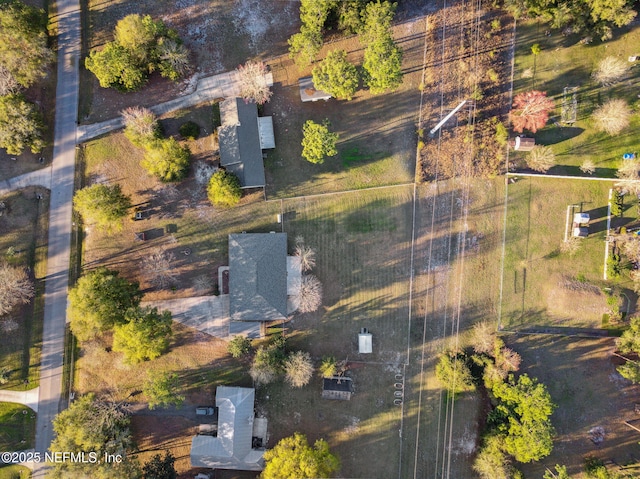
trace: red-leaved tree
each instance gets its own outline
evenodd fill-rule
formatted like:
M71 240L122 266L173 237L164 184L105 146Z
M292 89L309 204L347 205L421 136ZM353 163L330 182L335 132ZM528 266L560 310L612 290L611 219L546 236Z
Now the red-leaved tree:
M548 119L549 113L554 107L554 103L552 99L546 97L546 92L534 91L536 90L522 93L515 96L510 116L514 131L521 133L525 128L533 133L545 125Z

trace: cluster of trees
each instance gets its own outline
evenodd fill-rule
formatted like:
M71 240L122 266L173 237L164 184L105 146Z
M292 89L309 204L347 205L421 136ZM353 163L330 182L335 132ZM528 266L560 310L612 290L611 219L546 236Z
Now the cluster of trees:
M623 354L640 354L640 317L635 317L630 320L629 328L616 340L617 349ZM622 376L636 384L640 383L640 364L637 360L628 359L625 363L617 368L618 371Z
M46 31L47 23L47 16L44 10L26 5L18 0L0 3L0 147L6 149L9 154L18 155L28 148L35 154L44 147L43 131L44 125L42 116L38 108L26 99L22 91L46 76L48 68L55 58L52 50L47 46L48 38Z
M492 409L487 418L487 428L484 434L483 442L474 464L474 469L482 478L511 477L515 470L511 460L524 463L538 460L551 454L554 429L549 419L555 407L545 386L524 373L517 377L512 374L520 369L521 357L503 343L489 323L482 322L475 325L472 340L474 354L469 356L463 352L447 352L441 356L436 367L436 376L451 395L475 390L479 386L485 388L492 402Z
M154 20L148 15L130 14L117 22L114 33L114 41L108 43L99 51L92 51L85 62L85 67L96 75L102 87L107 88L112 87L121 91L131 91L139 89L146 83L149 74L158 70L162 76L175 81L185 74L189 68L189 53L174 29L168 29L161 20Z
M265 345L261 345L255 351L250 340L242 336L235 336L228 344L228 352L235 358L251 360L250 375L257 384L268 384L284 374L285 381L293 387L299 388L308 384L314 372L313 362L309 353L301 351L288 351L285 336L276 335Z
M573 32L582 34L586 37L595 36L604 41L612 38L613 29L627 25L632 22L637 13L633 8L634 0L506 0L505 5L517 18L525 14L531 17L538 18L551 22L552 27L566 29L567 32Z
M294 251L294 255L299 258L302 272L299 299L298 311L302 313L314 312L321 306L323 295L323 288L319 279L311 273L316 263L315 259L316 255L315 250L311 247L306 245L303 237L299 235L296 239L296 246Z
M629 474L622 472L609 470L601 460L589 455L585 460L584 467L587 479L631 479L636 477L633 473ZM553 471L547 468L543 477L543 479L571 479L575 477L568 474L566 466L556 464Z
M122 115L125 126L125 136L136 146L143 148L145 153L140 165L152 175L157 177L160 181L167 182L181 181L186 175L189 167L190 153L188 147L181 145L174 137L163 138L159 124L155 115L148 109L140 107L131 107L123 110Z
M264 469L260 475L260 479L305 479L328 478L340 468L340 459L330 452L328 443L323 439L316 440L312 448L308 442L306 436L300 433L294 433L294 435L280 440L273 448L266 451L264 455L265 463Z
M15 267L4 262L0 262L0 317L5 315L12 311L14 307L20 304L28 304L33 296L35 292L33 283L23 268Z
M401 68L402 52L392 39L391 26L396 5L388 1L374 1L360 0L345 2L334 0L302 0L300 10L301 30L289 39L290 55L299 66L305 67L314 62L323 44L322 31L328 21L333 18L338 18L338 28L347 32L360 34L365 48L363 65L365 82L373 94L377 94L396 89L402 81L402 72ZM346 60L346 52L342 50L330 51L324 60L313 69L313 79L315 87L331 94L338 99L351 99L359 84L359 76L356 67Z
M56 436L51 445L51 453L59 452L79 454L85 453L85 461L65 461L54 464L48 477L62 479L72 477L91 477L97 479L109 479L115 477L131 479L175 479L177 475L174 466L175 459L168 451L163 455L157 454L141 467L139 463L128 454L135 451L130 429L130 417L122 405L108 401L100 401L90 394L82 397L71 404L69 408L57 415L53 422L53 426ZM121 455L121 462L104 462L104 454ZM93 461L89 453L96 453Z
M336 146L339 135L329 130L330 124L327 118L321 123L317 123L311 120L307 120L303 126L302 157L308 161L315 164L322 164L326 157L336 156L338 152Z
M125 362L132 364L157 358L167 349L171 331L171 315L168 311L158 312L157 308L139 307L142 296L138 283L129 281L119 276L118 272L102 267L84 274L69 292L69 305L68 314L72 331L79 341L90 340L107 331L113 330L113 351L124 353Z

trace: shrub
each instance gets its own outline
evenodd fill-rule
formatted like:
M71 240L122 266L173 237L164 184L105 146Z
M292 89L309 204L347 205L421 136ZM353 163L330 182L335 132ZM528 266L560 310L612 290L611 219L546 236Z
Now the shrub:
M597 68L592 75L595 81L604 85L610 85L620 80L625 75L628 70L628 66L626 62L613 56L609 56L600 61Z
M180 135L184 138L195 140L200 134L200 129L199 125L191 121L187 121L180 126L179 131Z
M538 145L532 149L527 158L527 166L535 171L546 172L555 165L555 156L551 147Z
M173 138L168 138L164 139L157 139L147 145L145 155L141 163L142 167L146 169L150 174L155 176L163 182L172 182L181 180L186 176L189 165L190 152L188 148L182 146Z
M610 135L616 135L629 126L631 116L631 112L626 102L622 99L613 99L607 101L592 114L594 125L597 130L606 132Z
M584 161L580 167L580 170L584 173L586 173L591 175L596 172L595 171L596 168L594 162L588 159Z
M210 178L207 190L209 200L211 201L213 205L229 207L236 205L240 200L242 196L242 192L239 179L232 173L222 170L218 170Z
M229 353L232 357L237 359L248 355L251 351L251 340L243 336L238 335L231 339L228 344L227 349Z

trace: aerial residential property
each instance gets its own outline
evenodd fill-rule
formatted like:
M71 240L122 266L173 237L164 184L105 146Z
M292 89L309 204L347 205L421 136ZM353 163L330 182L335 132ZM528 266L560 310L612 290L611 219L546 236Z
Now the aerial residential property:
M613 2L436 2L424 0L196 0L146 1L10 0L0 3L0 361L0 478L195 479L429 478L626 479L640 477L640 312L640 5L633 0Z

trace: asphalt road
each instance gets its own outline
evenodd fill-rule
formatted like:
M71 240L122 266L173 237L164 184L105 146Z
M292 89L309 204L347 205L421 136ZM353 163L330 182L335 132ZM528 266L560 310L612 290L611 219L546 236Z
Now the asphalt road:
M58 75L57 82L53 161L51 169L51 185L47 272L45 286L45 297L42 350L35 451L45 452L49 447L53 438L52 420L64 406L61 402L61 394L68 282L72 220L72 201L74 180L77 112L78 108L78 61L80 54L80 6L78 0L57 0L58 40ZM44 467L35 464L34 478L44 478Z

